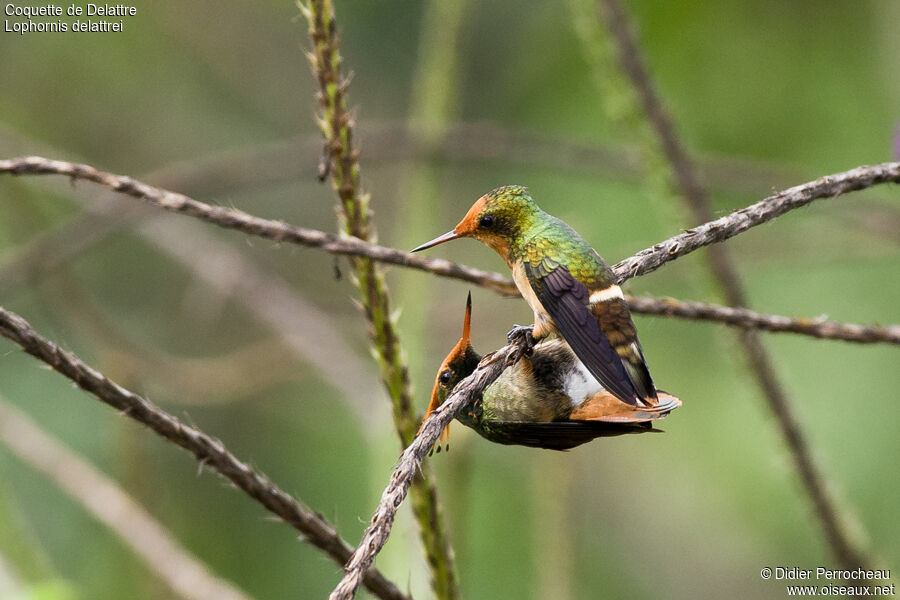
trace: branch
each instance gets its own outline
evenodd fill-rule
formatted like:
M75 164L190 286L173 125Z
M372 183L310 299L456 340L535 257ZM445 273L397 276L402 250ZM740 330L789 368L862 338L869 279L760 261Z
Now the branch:
M900 325L891 325L884 327L867 326L826 320L822 317L812 319L804 318L791 318L783 316L756 312L749 309L697 302L679 300L672 298L655 298L627 296L626 299L631 310L636 313L651 315L669 316L688 320L713 321L747 330L761 330L771 332L790 332L825 339L841 340L863 344L882 343L900 345Z
M188 215L219 226L276 241L318 248L337 255L364 256L376 261L414 269L479 285L505 296L514 296L518 293L513 282L502 275L441 259L421 257L396 249L252 216L237 209L212 206L177 193L154 187L129 178L99 171L87 165L45 159L37 157L0 160L0 173L40 175L57 174L90 181L143 200L159 208ZM755 204L661 242L614 265L620 282L655 270L667 262L705 245L721 241L819 198L826 198L888 182L900 182L900 163L884 163L819 178L815 181L780 192ZM882 328L832 322L818 324L816 319L799 319L756 313L743 308L740 316L727 307L666 299L631 297L629 301L634 312L703 320L711 320L745 328L757 328L774 332L789 332L862 343L897 343L896 324ZM80 236L66 234L59 243L54 237L21 257L21 262L46 268L81 248ZM6 289L8 281L21 279L23 272L17 262L0 267L0 291ZM172 256L185 263L186 257L179 253ZM153 228L157 235L161 228Z
M272 240L319 248L337 254L368 257L378 261L403 266L474 283L505 294L516 293L510 281L500 275L460 265L444 260L419 257L397 250L323 232L292 226L282 222L258 218L236 209L216 207L124 177L99 171L90 166L35 157L0 160L0 173L23 174L60 174L97 183L170 211L188 215L227 228ZM885 163L880 165L866 166L830 176L781 192L751 206L681 234L645 250L615 266L621 281L654 270L666 262L708 244L722 241L819 198L830 197L883 183L900 181L900 163ZM711 305L705 310L695 303L693 308L674 309L672 300L657 301L656 310L649 299L635 306L636 311L693 318L702 315L743 327L755 322L763 329L787 331L832 337L824 323L818 330L791 325L780 328L763 326L762 322L780 318L746 311L739 319ZM896 342L895 325L881 331L872 328L876 333L874 341ZM848 339L855 336L848 331L862 326L845 325L835 329L833 339Z
M358 587L360 578L370 566L388 538L396 512L405 497L410 480L420 467L421 461L437 440L444 427L470 399L480 393L498 377L506 366L518 360L521 354L521 347L511 344L485 357L473 374L458 384L448 400L428 418L419 436L404 451L387 487L383 493L370 525L364 534L346 568L347 574L332 593L329 600L350 600ZM628 302L639 312L650 314L665 314L687 318L709 318L744 328L760 328L772 331L797 331L820 337L831 337L864 343L877 340L900 344L900 326L882 330L829 322L815 322L789 319L773 315L763 315L749 310L695 303L678 302L672 299L654 299L629 297Z
M519 360L524 348L524 338L519 338L514 342L484 357L472 374L456 385L451 395L425 422L420 433L403 452L387 486L382 495L371 522L346 567L346 574L330 596L328 600L348 600L352 598L364 574L371 566L375 557L387 540L397 511L405 497L411 481L422 465L423 459L433 447L445 426L451 421L459 410L498 378L505 368Z
M220 441L195 428L188 426L142 397L116 384L69 352L62 350L54 343L42 337L21 317L0 307L0 334L21 346L25 351L76 383L81 388L131 418L143 424L167 440L191 452L201 464L210 466L267 509L301 532L308 542L327 553L337 563L342 565L350 558L352 550L330 523L278 487L264 475L240 460L228 451ZM385 600L409 600L398 588L373 568L366 576L365 585L373 594Z
M218 577L201 561L181 545L173 535L142 506L128 495L114 482L77 454L62 445L42 430L27 416L0 398L0 438L11 451L32 468L43 472L98 520L110 529L161 579L179 596L192 600L249 600L248 596L230 582Z
M275 241L318 248L337 255L368 257L376 261L419 270L476 284L506 295L518 295L513 284L501 275L440 259L429 258L351 238L291 225L284 222L260 218L234 208L209 205L180 194L151 186L127 177L100 171L88 165L35 157L0 160L0 173L36 175L56 174L89 181L145 201L160 208L194 217L218 226ZM664 264L705 246L723 241L818 199L833 197L885 183L900 183L900 161L859 167L845 172L824 176L814 181L779 192L743 209L693 228L639 252L613 266L620 282L654 271Z
M747 329L738 336L754 374L780 427L807 492L819 517L827 539L838 561L847 569L863 566L865 558L862 548L853 540L842 522L838 507L827 491L823 476L817 469L797 418L777 377L770 357L756 331ZM621 66L634 86L647 118L655 132L686 204L697 222L709 221L713 214L705 190L699 181L693 164L676 133L674 125L665 111L640 54L636 37L619 0L597 0L617 46ZM790 189L728 216L695 229L655 247L650 254L658 257L662 253L670 260L682 254L679 239L689 234L690 244L707 245L719 240L722 235L731 236L818 198L834 196L882 181L900 182L900 165L895 163L872 167L861 167L835 177L824 177L812 183ZM728 304L738 308L746 305L746 292L733 257L726 246L712 246L707 256L710 270L720 285ZM653 261L646 261L642 270L635 264L616 265L629 273L636 274L654 269ZM770 204L764 213L756 209L766 202Z
M271 240L318 248L337 255L358 256L475 284L506 296L518 296L514 283L502 275L441 259L424 257L399 250L250 215L237 209L212 206L177 193L154 187L126 177L99 171L87 165L45 159L38 156L0 160L0 173L35 175L57 174L90 181L143 200L159 208L188 215L218 226ZM826 198L888 182L900 182L900 163L883 163L824 177L773 195L755 204L661 242L614 265L620 282L655 270L667 262L705 245L721 241L819 198ZM896 325L881 328L831 322L818 324L816 320L798 319L762 314L747 310L739 317L727 307L665 299L631 297L629 301L634 312L703 320L711 320L746 328L758 328L774 332L790 332L862 343L897 343ZM42 244L20 259L28 265L54 266L58 261L81 248L78 235L66 235L58 248L55 238L47 240L47 249ZM23 274L18 265L5 265L0 268L0 291L6 289L7 279L17 280ZM172 255L180 261L186 261L184 255Z
M618 263L613 267L620 283L630 278L650 273L666 263L708 245L724 241L758 225L768 222L790 211L804 206L818 199L835 197L839 195L885 183L900 183L900 161L860 167L845 172L821 177L814 181L793 187L770 196L754 204L687 230L683 233L639 252L633 256Z
M339 376L328 356L342 355L341 364L354 359L353 372L366 372L368 365L355 359L340 340L327 336L335 348L327 353L310 353L308 344L301 343L303 339L319 337L309 334L309 329L326 316L290 290L286 283L272 273L260 272L261 265L253 264L226 244L194 227L179 228L177 223L158 224L150 221L139 225L138 232L148 242L186 267L221 293L232 295L259 319L281 333L285 343L301 359L319 366L327 380L338 389L356 385ZM900 325L870 326L827 320L823 317L809 318L794 318L713 304L683 300L629 295L626 299L633 313L661 316L698 321L710 321L744 329L758 329L774 333L792 333L827 339L865 344L884 343L900 345ZM105 232L104 217L89 206L89 215L75 219L59 231L59 235L45 236L0 265L0 295L34 272L42 272L58 266L82 250L81 240L94 237L93 222L101 223L99 230ZM372 422L364 406L355 402L351 405L366 422ZM208 269L209 264L228 264L228 269ZM341 398L350 399L359 397L358 393L346 394ZM502 280L502 275L484 272L494 279ZM515 285L507 280L510 289Z
M96 363L103 366L106 376L140 388L150 384L160 384L180 397L172 400L182 406L224 404L264 388L273 382L289 379L296 366L284 359L286 351L284 341L274 338L265 338L258 341L250 341L235 350L209 356L173 354L166 350L153 347L141 340L135 339L98 303L92 301L69 273L63 273L44 289L49 307L55 317L72 326L76 334L83 336L97 349ZM152 382L139 377L152 373Z
M86 180L139 199L163 209L193 217L218 226L278 242L286 242L302 246L318 248L334 254L370 258L376 261L412 268L466 281L509 295L517 294L513 285L505 278L497 274L456 264L448 260L429 258L347 237L291 225L284 222L260 218L236 209L206 204L183 195L145 184L131 178L100 171L88 165L45 159L38 156L0 160L0 173L40 175L52 174L65 175L75 180Z
M120 210L100 218L94 213L90 211L78 214L62 225L41 231L26 243L8 251L3 256L3 263L0 267L0 296L46 269L51 268L96 245L126 224L132 222L135 216L149 212L150 208L136 204L126 209Z

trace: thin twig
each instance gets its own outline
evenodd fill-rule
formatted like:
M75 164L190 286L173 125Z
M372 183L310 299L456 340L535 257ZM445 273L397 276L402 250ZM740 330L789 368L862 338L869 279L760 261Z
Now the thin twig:
M43 472L98 520L110 529L173 591L181 597L192 600L248 600L249 596L230 582L218 577L201 561L180 544L176 538L142 506L128 495L113 481L84 459L40 429L30 418L0 398L0 440L24 462L33 468Z
M20 246L3 254L3 262L0 266L0 295L30 280L45 269L54 267L96 245L126 224L131 223L137 215L146 214L151 209L137 204L101 218L93 212L81 213L59 226L42 231Z
M574 141L568 137L527 130L515 130L491 121L466 122L460 121L448 125L446 136L440 145L431 149L434 159L458 163L493 161L519 164L567 172L601 174L608 178L638 182L645 172L637 144L604 144ZM217 152L173 163L144 177L158 186L191 190L203 190L207 195L232 194L244 189L305 179L316 173L316 165L306 158L321 151L321 135L304 135ZM735 193L757 195L761 190L782 188L808 177L807 170L767 162L729 157L708 156L702 161L704 182L709 188ZM407 121L369 122L357 126L366 146L365 164L372 166L398 163L421 157L429 152L429 146ZM20 148L46 155L56 154L56 150L38 140L23 136L0 125L0 148L9 148L4 154L17 154ZM884 222L870 223L853 221L853 225L896 240L896 230L886 231ZM897 220L899 210L871 204L866 208L884 213L892 222Z
M289 348L304 362L310 358L310 344L302 343L304 339L327 339L335 348L323 356L341 355L341 369L335 370L330 360L316 360L324 376L337 389L356 385L337 374L346 372L346 361L355 360L350 371L364 373L369 369L366 363L352 358L352 353L332 334L324 338L310 333L309 327L327 316L294 294L280 277L249 261L217 238L186 224L182 227L173 222L160 223L150 220L139 225L137 231L146 241L182 264L223 294L231 294L258 318L281 334ZM900 325L870 326L828 320L824 317L795 318L714 304L681 300L669 297L625 296L631 311L639 314L663 316L689 320L716 322L745 329L758 329L775 333L792 333L827 339L866 344L884 343L900 345ZM59 230L61 235L42 237L0 265L0 295L22 279L56 267L82 250L80 231L93 238L92 222L104 222L104 215L90 204L87 215L76 219ZM367 406L355 401L352 406L368 423L372 422ZM228 264L228 269L209 269L210 264ZM499 281L502 275L483 272ZM506 280L511 292L514 288L512 281ZM361 394L354 392L349 398L358 398Z
M507 366L513 364L521 357L524 347L524 339L518 338L515 342L484 357L472 374L456 385L451 395L425 422L420 433L403 452L386 488L383 493L371 521L346 568L345 576L331 594L329 600L348 600L352 598L365 572L370 568L375 557L387 540L397 511L405 497L411 481L421 467L423 459L433 447L445 426L454 418L455 414L475 396L496 380Z
M373 214L369 207L369 195L363 192L360 182L359 151L353 144L353 118L348 110L347 89L351 78L343 76L334 7L331 0L309 0L308 6L298 5L308 22L312 49L308 56L319 85L317 97L321 108L319 123L325 143L324 168L320 169L320 178L324 179L330 171L332 185L338 197L340 226L345 235L367 242L375 240ZM354 281L360 293L360 303L368 323L372 347L377 358L383 382L392 400L392 415L401 446L406 447L412 442L418 429L407 364L390 306L390 296L383 272L370 257L355 257L350 259L355 271ZM455 577L453 553L441 512L435 479L429 465L424 465L412 482L411 505L431 576L431 586L439 600L455 600L458 595Z
M705 246L724 241L749 229L772 220L790 211L804 206L817 199L830 198L883 183L900 183L900 163L895 162L869 166L862 166L845 172L821 177L811 182L796 186L772 195L756 203L714 220L709 216L697 220L704 223L637 253L633 256L618 263L614 267L620 282L632 277L646 274L655 270L666 263Z
M632 312L649 315L659 315L670 316L682 319L717 322L747 330L753 329L771 332L787 332L801 334L817 338L848 341L862 344L883 343L900 345L900 325L891 325L883 327L869 326L832 321L822 317L810 319L806 318L791 318L779 315L759 313L748 309L666 298L655 298L627 296L626 299Z
M744 329L739 337L753 372L782 431L806 490L817 512L829 544L840 564L846 568L856 568L865 565L865 554L858 541L851 538L835 501L829 494L822 473L817 469L797 417L772 366L772 362L755 329ZM665 111L642 59L637 40L619 0L597 0L610 32L617 45L621 67L632 82L647 118L656 133L664 154L669 163L682 196L697 222L709 221L713 214L704 188L700 183L694 166L675 131L674 124ZM834 178L826 177L805 186L799 186L770 198L773 204L773 217L793 208L804 205L816 198L840 194L857 188L861 183L858 169ZM707 253L710 269L722 289L728 304L735 307L746 306L746 293L734 260L726 245L715 245ZM727 224L738 232L757 223L759 215L754 209L755 205L728 216L740 216ZM708 224L687 232L694 236L715 241L721 232ZM897 164L870 174L877 180L899 182ZM664 244L653 253L680 254L678 244ZM640 272L635 263L624 265L622 267Z
M339 255L368 257L376 261L415 269L476 284L506 295L518 294L510 280L498 274L439 259L430 258L321 231L294 226L281 221L259 218L237 209L206 204L183 195L145 184L128 177L100 171L88 165L35 157L0 160L0 173L35 175L58 174L89 181L143 200L160 208L194 217L218 226L271 240L318 248ZM885 183L900 183L900 161L860 167L848 171L821 177L816 180L774 194L752 205L693 228L644 250L614 266L620 282L655 270L667 262L705 246L723 241L818 199L827 198Z
M352 549L337 533L334 527L322 517L282 490L263 474L241 461L225 448L222 442L193 427L187 425L142 397L116 384L69 352L63 350L54 343L40 336L25 319L0 307L0 334L21 346L25 351L76 383L81 388L127 416L143 424L165 439L191 452L202 465L211 467L267 509L302 533L306 541L322 550L341 566L351 557ZM407 596L374 568L368 572L364 584L374 595L386 600L408 600Z
M260 218L234 208L210 205L179 194L142 183L131 178L100 171L88 165L44 159L38 156L0 160L0 173L40 175L49 174L66 175L73 179L87 180L142 200L166 210L194 217L221 227L275 241L322 249L334 254L367 258L380 262L408 267L470 282L511 295L517 293L506 278L497 274L457 264L446 260L429 258L363 241L358 239L290 225L285 222Z
M514 282L502 275L441 259L429 258L316 230L292 226L280 221L262 219L232 208L214 206L122 176L99 171L87 165L31 157L0 160L0 173L41 175L57 174L90 181L143 200L157 207L194 217L216 225L272 240L317 248L339 255L365 256L377 261L415 269L481 286L506 296L518 295ZM663 241L620 262L614 266L620 282L655 270L670 260L693 251L702 246L722 241L819 198L826 198L888 182L900 182L900 163L883 163L823 177L778 193L752 205ZM741 327L757 327L770 331L783 331L862 343L897 343L896 324L882 328L840 323L810 327L806 323L816 323L816 319L793 319L787 324L784 317L748 311L738 318L725 307L667 299L663 300L633 297L631 301L634 312L697 319L707 319ZM52 240L48 239L49 249L39 246L19 260L33 267L47 268L81 248L77 235L67 235L62 238L72 242L63 248L57 248ZM21 276L20 266L6 264L0 268L0 291L4 290L6 276Z
M425 260L401 251L336 236L322 232L294 227L281 222L261 219L234 209L215 207L123 177L101 172L86 165L30 157L0 161L0 172L19 174L64 174L76 179L85 179L144 200L159 207L195 217L220 226L278 241L284 241L321 248L334 253L369 257L377 260L416 268L436 274L465 280L497 290L510 291L511 285L505 277L440 260ZM752 206L658 244L617 265L621 280L657 268L674 255L680 256L703 245L726 239L774 217L767 217L767 210L777 209L780 214L815 199L900 179L900 163L888 163L871 167L861 167L845 173L829 176L775 195ZM660 307L660 311L678 315L679 311ZM706 235L698 236L696 230L706 230ZM751 208L754 216L743 214ZM644 261L653 267L643 267Z
M137 231L146 241L182 264L223 294L231 294L258 318L282 334L289 348L304 362L310 358L309 344L303 343L303 339L325 339L310 333L310 326L326 317L314 307L292 293L282 279L236 253L225 243L197 228L184 225L184 229L172 222L161 223L151 220L140 225ZM827 320L823 317L795 318L714 304L681 300L669 297L657 298L628 295L626 299L633 313L715 322L744 329L756 329L776 333L793 333L823 339L838 340L864 344L886 343L900 345L900 325L872 326ZM89 204L88 214L61 228L59 236L42 237L0 265L0 296L9 289L9 284L20 282L34 273L44 272L75 256L82 249L80 232L93 238L92 222L104 222L104 215ZM338 389L356 385L339 376L329 359L314 362L321 367L323 375ZM325 337L336 347L324 356L342 355L341 365L352 359L352 354L333 334ZM368 423L373 422L366 406L355 401L352 406ZM351 372L366 373L368 365L355 359ZM491 281L503 280L502 275L472 270L474 275L491 275ZM209 269L210 264L227 264L229 269ZM511 292L515 288L512 280L505 280ZM353 393L350 398L358 398L361 394ZM440 276L449 276L440 272L432 272ZM486 287L483 279L478 284Z

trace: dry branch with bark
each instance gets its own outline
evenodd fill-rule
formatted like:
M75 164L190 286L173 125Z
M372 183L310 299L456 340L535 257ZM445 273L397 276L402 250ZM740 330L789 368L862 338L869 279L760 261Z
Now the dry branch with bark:
M347 600L353 597L366 571L370 568L376 556L388 539L395 516L405 497L411 481L419 471L426 455L430 452L445 426L449 424L459 410L497 379L506 367L515 363L523 355L525 340L520 336L516 341L484 357L473 373L458 383L449 398L429 416L415 440L404 450L386 488L383 493L371 521L353 555L345 568L346 574L330 595L330 600Z
M0 307L0 334L18 344L25 351L76 383L81 388L130 418L141 423L162 437L190 452L202 465L212 468L268 510L298 530L309 543L323 551L341 566L351 557L352 549L325 519L285 492L263 474L237 458L218 440L193 427L187 425L142 397L120 386L70 353L38 334L25 319ZM364 582L369 590L383 600L408 600L407 596L375 569L370 569Z
M338 255L368 257L375 261L409 268L478 285L504 295L517 295L513 282L505 276L445 260L414 255L404 251L278 221L260 218L234 208L215 206L123 176L98 170L88 165L35 157L0 160L0 172L16 175L65 175L74 180L86 180L141 200L162 209L194 217L218 226L275 241L316 248ZM652 246L614 265L620 282L655 270L664 264L704 246L723 241L818 199L829 198L886 183L900 183L900 161L861 167L821 178L774 194L754 204L693 228ZM817 319L791 319L787 317L757 313L744 308L738 314L728 307L669 299L661 300L633 297L629 299L634 312L692 319L708 319L739 327L798 333L817 337L867 343L900 343L900 332L897 325L881 327L836 323L832 326L819 323ZM42 247L35 249L34 255L57 256L58 249L48 252ZM39 259L29 256L22 260L32 264Z
M334 253L362 256L470 281L501 290L508 286L506 278L445 261L415 257L401 251L256 217L232 208L216 207L124 177L99 171L86 165L28 157L0 161L0 173L23 174L60 174L97 183L171 211L195 217L217 225L274 240L318 247ZM900 163L886 163L855 169L792 188L739 211L687 231L645 250L614 266L621 280L654 270L667 262L706 245L722 241L819 198L829 197L883 183L900 181ZM113 406L119 405L124 398L150 404L113 384L75 359L75 367L59 358L68 356L49 341L33 344L29 335L19 336L14 328L0 328L0 333L20 343L31 353L72 377L85 389L94 393L112 390ZM743 327L752 326L767 329L815 331L805 324L799 326L753 313L702 305L674 307L670 300L661 300L667 309L653 302L645 308L664 314L678 313L686 318L705 313L716 313L719 320ZM261 475L253 474L240 480L239 487L297 528L308 527L308 515L301 519L296 518L297 503ZM248 466L234 467L234 458L220 447L221 443L179 423L165 428L156 432L193 451L200 459L213 448L225 452L222 473L228 477L237 473L247 475ZM332 530L321 539L310 536L310 541L334 557L350 556L349 549ZM366 582L376 572L369 570L375 551L369 556L364 552L354 559L354 581L364 572L368 572ZM416 441L417 447L431 448L442 427L426 427ZM844 326L836 338L872 338L872 333ZM387 536L394 513L388 512L376 521L380 535ZM896 343L896 326L874 333L875 339ZM395 512L407 489L402 486L390 486ZM385 580L375 586L389 596L396 588ZM86 388L79 378L85 369L94 375ZM2 311L0 321L15 322L19 318ZM170 416L160 419L158 415L144 422L169 423ZM419 465L418 451L403 456ZM331 528L313 519L314 530ZM182 430L194 432L186 437L172 434ZM823 323L818 335L830 335ZM490 383L491 379L474 389L474 394ZM448 423L452 416L449 410L442 412Z
M347 80L342 77L333 10L329 0L313 0L307 12L313 48L311 59L320 87L324 149L318 172L324 181L330 174L340 202L344 235L335 235L259 218L232 208L216 207L124 177L98 171L90 166L31 157L0 161L0 174L60 174L97 183L157 206L247 234L313 247L352 258L385 383L394 398L398 432L404 443L410 442L412 413L408 381L390 315L386 285L374 262L398 265L473 283L507 295L517 294L511 282L501 275L373 244L368 197L360 190L358 156L352 142L352 116L346 105ZM300 531L315 545L341 564L348 559L347 574L331 596L335 599L352 597L361 581L382 599L406 597L372 567L376 555L387 540L395 514L422 465L423 458L459 408L488 385L523 352L515 343L487 356L471 376L459 384L447 402L426 423L421 434L407 446L358 548L353 553L329 524L230 453L215 439L182 423L139 396L119 386L33 331L21 317L0 308L0 332L89 392L187 450ZM700 181L652 85L618 1L602 0L622 50L623 69L630 75L683 194L694 212L694 220L703 223L616 264L620 282L649 272L696 249L721 242L810 202L889 182L900 183L900 163L865 166L791 188L721 218L713 219ZM817 319L796 319L758 313L742 307L744 295L739 277L724 248L712 248L712 269L721 281L731 307L670 299L628 298L634 312L721 322L744 330L741 340L777 416L837 553L846 565L861 561L828 517L834 512L815 472L799 430L756 331L779 331L864 343L900 343L900 326L869 327ZM440 598L456 595L448 543L422 532L427 551L442 553L449 568ZM451 155L454 151L452 131L443 150Z

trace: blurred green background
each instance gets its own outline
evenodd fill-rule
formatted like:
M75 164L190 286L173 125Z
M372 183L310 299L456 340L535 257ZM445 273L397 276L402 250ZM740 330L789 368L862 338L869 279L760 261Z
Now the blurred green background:
M282 246L145 208L88 184L56 178L0 178L0 304L25 316L37 329L118 381L215 436L337 525L344 539L356 544L396 461L398 445L348 277L335 279L335 259L315 250ZM637 316L638 329L656 382L685 401L663 424L666 434L603 439L565 453L491 445L456 423L450 452L431 457L455 552L462 595L467 598L783 598L784 583L760 579L762 566L837 567L772 416L747 370L734 333L723 326ZM438 2L339 0L336 7L360 141L363 185L370 192L381 244L408 249L449 229L478 196L501 184L527 184L542 207L572 224L612 263L692 224L665 183L667 174L613 64L591 2ZM35 154L79 161L186 193L201 200L328 231L335 231L333 191L314 180L320 144L313 116L315 83L305 58L306 25L291 2L205 1L140 3L122 33L0 33L0 158ZM627 2L657 85L686 144L701 165L715 210L722 215L779 189L860 165L892 160L892 135L900 119L900 2L664 2ZM340 577L339 568L252 502L197 467L192 458L86 395L5 341L0 342L0 395L118 482L209 567L256 598L324 598ZM900 568L900 416L893 402L900 380L897 349L767 333L764 339L824 475L876 565ZM757 311L870 324L900 323L900 191L882 186L787 214L730 242ZM125 546L55 485L0 446L0 596L14 598L169 598L172 593ZM426 406L435 369L459 335L467 284L391 269L387 275L420 411ZM699 252L628 284L634 294L720 302ZM405 506L377 565L419 599L431 596L414 524ZM511 324L531 322L526 303L475 288L473 342L482 353L502 345ZM504 267L494 254L474 242L457 242L429 253L495 271Z

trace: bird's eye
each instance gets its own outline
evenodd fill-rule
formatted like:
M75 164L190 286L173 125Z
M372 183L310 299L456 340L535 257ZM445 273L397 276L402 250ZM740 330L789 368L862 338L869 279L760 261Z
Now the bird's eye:
M452 374L451 370L447 369L440 373L439 379L440 383L447 385L451 381Z
M479 221L479 227L483 229L489 229L493 227L495 222L495 217L489 214L481 217Z

